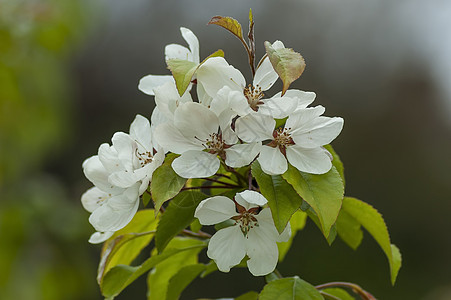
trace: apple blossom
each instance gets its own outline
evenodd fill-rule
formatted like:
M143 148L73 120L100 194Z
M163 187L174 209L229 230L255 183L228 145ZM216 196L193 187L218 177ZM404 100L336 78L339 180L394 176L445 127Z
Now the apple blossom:
M267 202L266 198L260 194L254 191L246 190L235 195L234 201L224 196L216 196L205 199L196 207L195 216L202 225L212 225L220 223L230 219L235 222L232 226L221 229L214 234L209 242L207 254L211 259L215 260L219 270L223 272L229 272L230 268L240 263L246 254L249 258L247 264L250 272L255 276L262 276L270 273L275 269L278 258L278 248L276 242L283 242L287 241L291 233L289 224L280 235L275 226L269 208L262 208Z
M262 142L267 140L271 141L261 147L259 157L257 158L264 172L271 175L283 174L288 168L287 161L299 170L305 172L315 174L322 174L328 172L332 166L330 153L322 147L336 138L341 131L343 126L343 119L338 117L332 118L321 116L325 110L321 105L313 108L298 109L293 114L289 115L284 128L275 129L275 120L271 117L255 113L237 119L236 124L236 133L243 140L247 142Z

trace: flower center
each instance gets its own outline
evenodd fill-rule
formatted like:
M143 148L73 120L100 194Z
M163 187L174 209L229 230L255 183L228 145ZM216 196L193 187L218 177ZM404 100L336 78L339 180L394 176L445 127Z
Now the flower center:
M151 152L149 151L139 152L137 148L136 151L136 155L141 166L142 167L143 167L148 164L152 162L153 160L153 156Z
M243 92L248 102L250 107L255 111L258 111L258 105L263 104L263 102L259 100L264 97L264 93L263 93L261 88L259 85L253 86L249 84L249 86L245 88Z
M292 145L295 144L293 140L290 135L289 130L290 132L291 128L279 128L273 132L274 141L278 146L282 146L284 147L288 145Z
M224 160L226 155L224 150L231 147L230 145L226 144L222 137L222 133L211 133L213 134L209 134L209 138L208 138L204 141L196 137L195 138L200 141L201 141L203 146L204 146L206 151L211 154L217 154L223 158Z
M240 215L240 219L236 221L239 223L240 228L244 236L247 237L248 233L252 228L257 227L259 226L258 222L253 213L251 212L246 211L246 212Z

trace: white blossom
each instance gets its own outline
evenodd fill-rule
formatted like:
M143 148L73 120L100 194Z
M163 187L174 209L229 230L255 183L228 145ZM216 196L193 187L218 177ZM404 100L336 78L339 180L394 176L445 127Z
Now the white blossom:
M155 135L159 143L165 150L182 155L173 161L172 166L175 172L180 176L187 178L199 178L208 177L214 175L219 168L220 162L218 156L225 161L225 164L231 167L241 167L250 163L256 157L260 142L245 144L237 144L238 140L236 136L231 130L224 132L219 119L216 114L201 104L193 102L188 102L181 105L175 110L173 123L166 123L162 124L155 129ZM224 127L229 128L229 123Z
M261 147L259 156L257 158L264 172L271 175L283 174L288 168L287 160L292 165L301 171L314 174L322 174L328 172L332 166L330 153L322 146L328 144L339 135L343 126L343 119L338 117L333 118L321 116L325 110L321 105L313 108L309 108L299 109L289 116L284 127L275 130L275 120L271 117L255 113L237 119L236 124L236 133L243 140L247 142L257 142L270 141Z
M247 190L236 194L234 201L224 196L216 196L205 199L196 207L195 216L202 225L212 225L220 223L230 219L234 221L234 225L221 229L214 234L209 242L207 255L216 262L219 270L223 272L229 272L230 268L240 263L243 258L247 255L249 259L247 263L250 272L255 276L262 276L270 273L276 268L278 257L278 248L276 242L284 242L288 240L291 233L289 224L280 235L275 226L269 208L260 209L268 202L262 195L254 191Z
M171 59L179 59L191 61L199 65L200 60L199 53L199 42L197 38L192 31L186 28L182 27L180 29L182 36L188 44L189 49L183 46L176 44L172 44L166 45L165 50L165 60L167 61ZM169 75L147 75L140 79L138 87L141 91L149 95L155 95L154 89L158 87L163 85L168 82L174 82L173 76Z

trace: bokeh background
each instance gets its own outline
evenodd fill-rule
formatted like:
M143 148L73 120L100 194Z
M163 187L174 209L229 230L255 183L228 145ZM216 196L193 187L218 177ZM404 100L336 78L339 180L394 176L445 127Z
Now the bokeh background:
M388 265L382 252L367 233L359 250L353 251L338 239L330 248L317 228L311 222L297 237L293 248L279 268L283 276L297 275L314 284L338 280L356 282L383 300L400 299L451 300L451 183L451 56L451 2L446 0L370 0L366 1L352 0L245 0L164 0L0 0L0 299L33 300L102 299L95 281L100 246L89 245L87 239L92 231L79 200L81 194L91 185L82 175L81 164L84 159L95 154L100 143L109 141L115 131L126 131L137 113L150 117L154 100L137 89L138 80L146 74L167 74L163 51L165 44L184 42L179 33L180 25L192 29L200 40L202 58L220 48L225 50L227 60L249 76L245 52L239 42L223 29L205 25L213 15L233 16L247 28L248 8L253 9L256 24L257 56L264 55L263 42L279 39L303 55L307 63L306 71L293 87L318 93L315 103L326 106L328 116L342 116L345 120L344 131L333 144L344 162L347 181L346 193L374 205L384 216L394 242L403 252L403 265L396 286L390 286ZM182 298L236 296L250 289L259 291L264 283L262 278L254 278L245 270L232 270L231 275L217 274L195 282L185 291ZM118 299L145 299L145 286L143 280L126 289Z

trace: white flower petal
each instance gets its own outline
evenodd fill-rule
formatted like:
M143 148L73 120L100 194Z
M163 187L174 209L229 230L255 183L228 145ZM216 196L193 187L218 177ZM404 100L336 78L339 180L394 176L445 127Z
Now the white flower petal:
M89 180L97 187L104 191L110 193L115 194L123 189L113 186L109 183L108 178L109 174L97 155L87 158L83 163L83 170L86 177Z
M250 164L258 154L261 148L261 142L254 142L256 143L244 144L237 144L225 150L226 154L226 158L225 163L229 166L235 168L239 168Z
M157 141L164 149L166 151L170 151L177 154L180 154L186 151L193 150L200 150L204 149L200 141L193 139L189 139L184 136L176 127L169 123L159 124L155 130L154 134Z
M96 209L90 216L89 221L97 231L103 232L110 231L116 231L122 228L129 223L135 214L138 208L139 204L139 199L135 199L138 200L130 203L128 199L122 195L118 196L114 196L105 204Z
M151 117L152 131L154 132L155 129L158 125L169 122L171 120L172 122L172 119L168 119L159 109L158 107L154 107Z
M200 140L204 141L207 139L211 138L210 135L218 132L219 126L219 122L218 118L215 113L211 111L206 107L201 104L193 102L189 102L183 104L179 106L174 115L174 124L184 136L190 139Z
M264 234L268 237L268 239L279 242L286 241L287 241L291 234L291 228L289 224L289 222L284 230L280 236L276 228L272 217L271 210L268 208L264 208L256 217L257 220L259 225L259 228L263 230Z
M184 60L193 61L193 56L190 50L187 48L178 44L169 44L165 46L165 60L167 61L173 59L177 59Z
M96 232L91 235L88 242L92 244L98 244L103 242L109 239L114 233L114 231L109 231L111 232Z
M263 104L258 105L258 113L270 116L276 119L282 119L286 117L293 112L294 112L298 104L298 100L296 98L285 97L273 97L269 99L262 99Z
M322 174L327 173L331 169L332 165L330 157L327 151L321 147L313 148L303 148L297 145L287 146L286 152L287 158L291 165L292 165L301 171L313 174Z
M283 97L295 98L298 100L298 104L297 109L301 109L305 108L315 100L316 94L313 92L307 92L299 90L293 89L289 89L291 90L287 90ZM278 97L282 97L280 92L273 96L273 98Z
M201 151L195 150L191 150L189 151L183 152L181 156L177 158L173 161L172 166L173 170L180 176L186 178L203 178L211 176L215 174L219 168L220 162L216 155Z
M287 161L283 154L278 150L280 149L267 146L263 146L260 151L260 155L257 159L259 162L263 171L267 174L272 175L279 175L285 173L288 167Z
M267 203L267 199L261 194L257 192L249 190L244 191L236 194L235 199L236 202L242 206L247 210L254 207L263 206Z
M130 135L133 139L139 143L138 145L144 148L146 150L151 152L154 147L151 138L152 136L150 123L148 119L140 115L136 115L136 116L130 127Z
M197 92L199 103L200 103L205 106L209 107L211 104L213 98L207 94L201 82L199 81L198 80L197 87Z
M291 135L294 142L298 145L302 147L309 148L313 148L324 145L328 144L334 140L338 136L341 131L343 127L343 119L338 117L331 118L325 117L320 116L310 122L308 127L301 131L302 130L297 131Z
M168 82L174 82L173 76L169 75L147 75L140 79L138 87L139 91L140 90L146 94L151 95L155 95L154 90L156 88L163 85Z
M126 188L130 187L143 178L137 175L134 171L130 171L124 170L112 173L109 177L109 182L114 185L122 188Z
M224 196L215 196L206 199L200 202L196 209L194 216L199 219L199 222L203 225L212 225L217 224L229 219L237 214L235 205L233 201L228 198Z
M291 128L290 133L294 134L298 131L301 132L305 130L308 130L310 122L317 118L325 112L325 108L322 106L317 106L315 107L296 110L293 114L289 115L284 128Z
M134 166L135 158L135 150L137 149L137 145L135 141L128 134L121 132L116 132L112 138L112 142L113 146L117 152L119 158L122 164L126 170L132 170Z
M109 194L103 191L96 187L93 187L89 189L82 195L81 200L83 206L85 210L92 213L92 212L103 204L110 196Z
M275 241L268 238L263 228L255 227L248 232L246 243L246 252L250 259L247 262L248 267L250 272L255 276L261 276L266 275L272 272L275 268L277 264L278 258L278 249L277 245Z
M273 133L276 123L272 117L255 113L253 113L237 119L235 125L235 131L240 138L245 141L250 143L253 142L258 142L270 139L273 139Z
M213 235L209 242L207 254L209 258L215 260L219 270L223 272L229 272L230 268L240 263L244 257L246 253L245 248L246 239L241 231L240 227L235 225L220 230Z
M98 151L98 155L99 159L109 174L110 173L124 170L126 168L125 167L122 162L119 158L116 149L108 144L104 143L105 144L101 144Z
M266 57L260 65L258 69L256 70L253 82L253 86L256 87L257 85L261 87L262 91L265 91L271 88L274 83L276 82L279 77L275 70L274 69L268 57Z
M225 59L221 57L214 57L210 58L200 66L196 73L198 82L201 82L205 90L210 96L214 98L220 89L227 85L232 90L243 92L246 83L244 78L240 71L229 65Z
M198 39L193 32L189 29L182 27L181 26L180 30L183 37L188 44L192 55L193 60L191 60L197 64L199 64L199 43Z
M166 118L172 120L174 117L174 113L177 108L180 104L188 102L193 102L189 91L185 92L181 98L174 82L169 82L155 89L155 102L159 110L164 114Z

